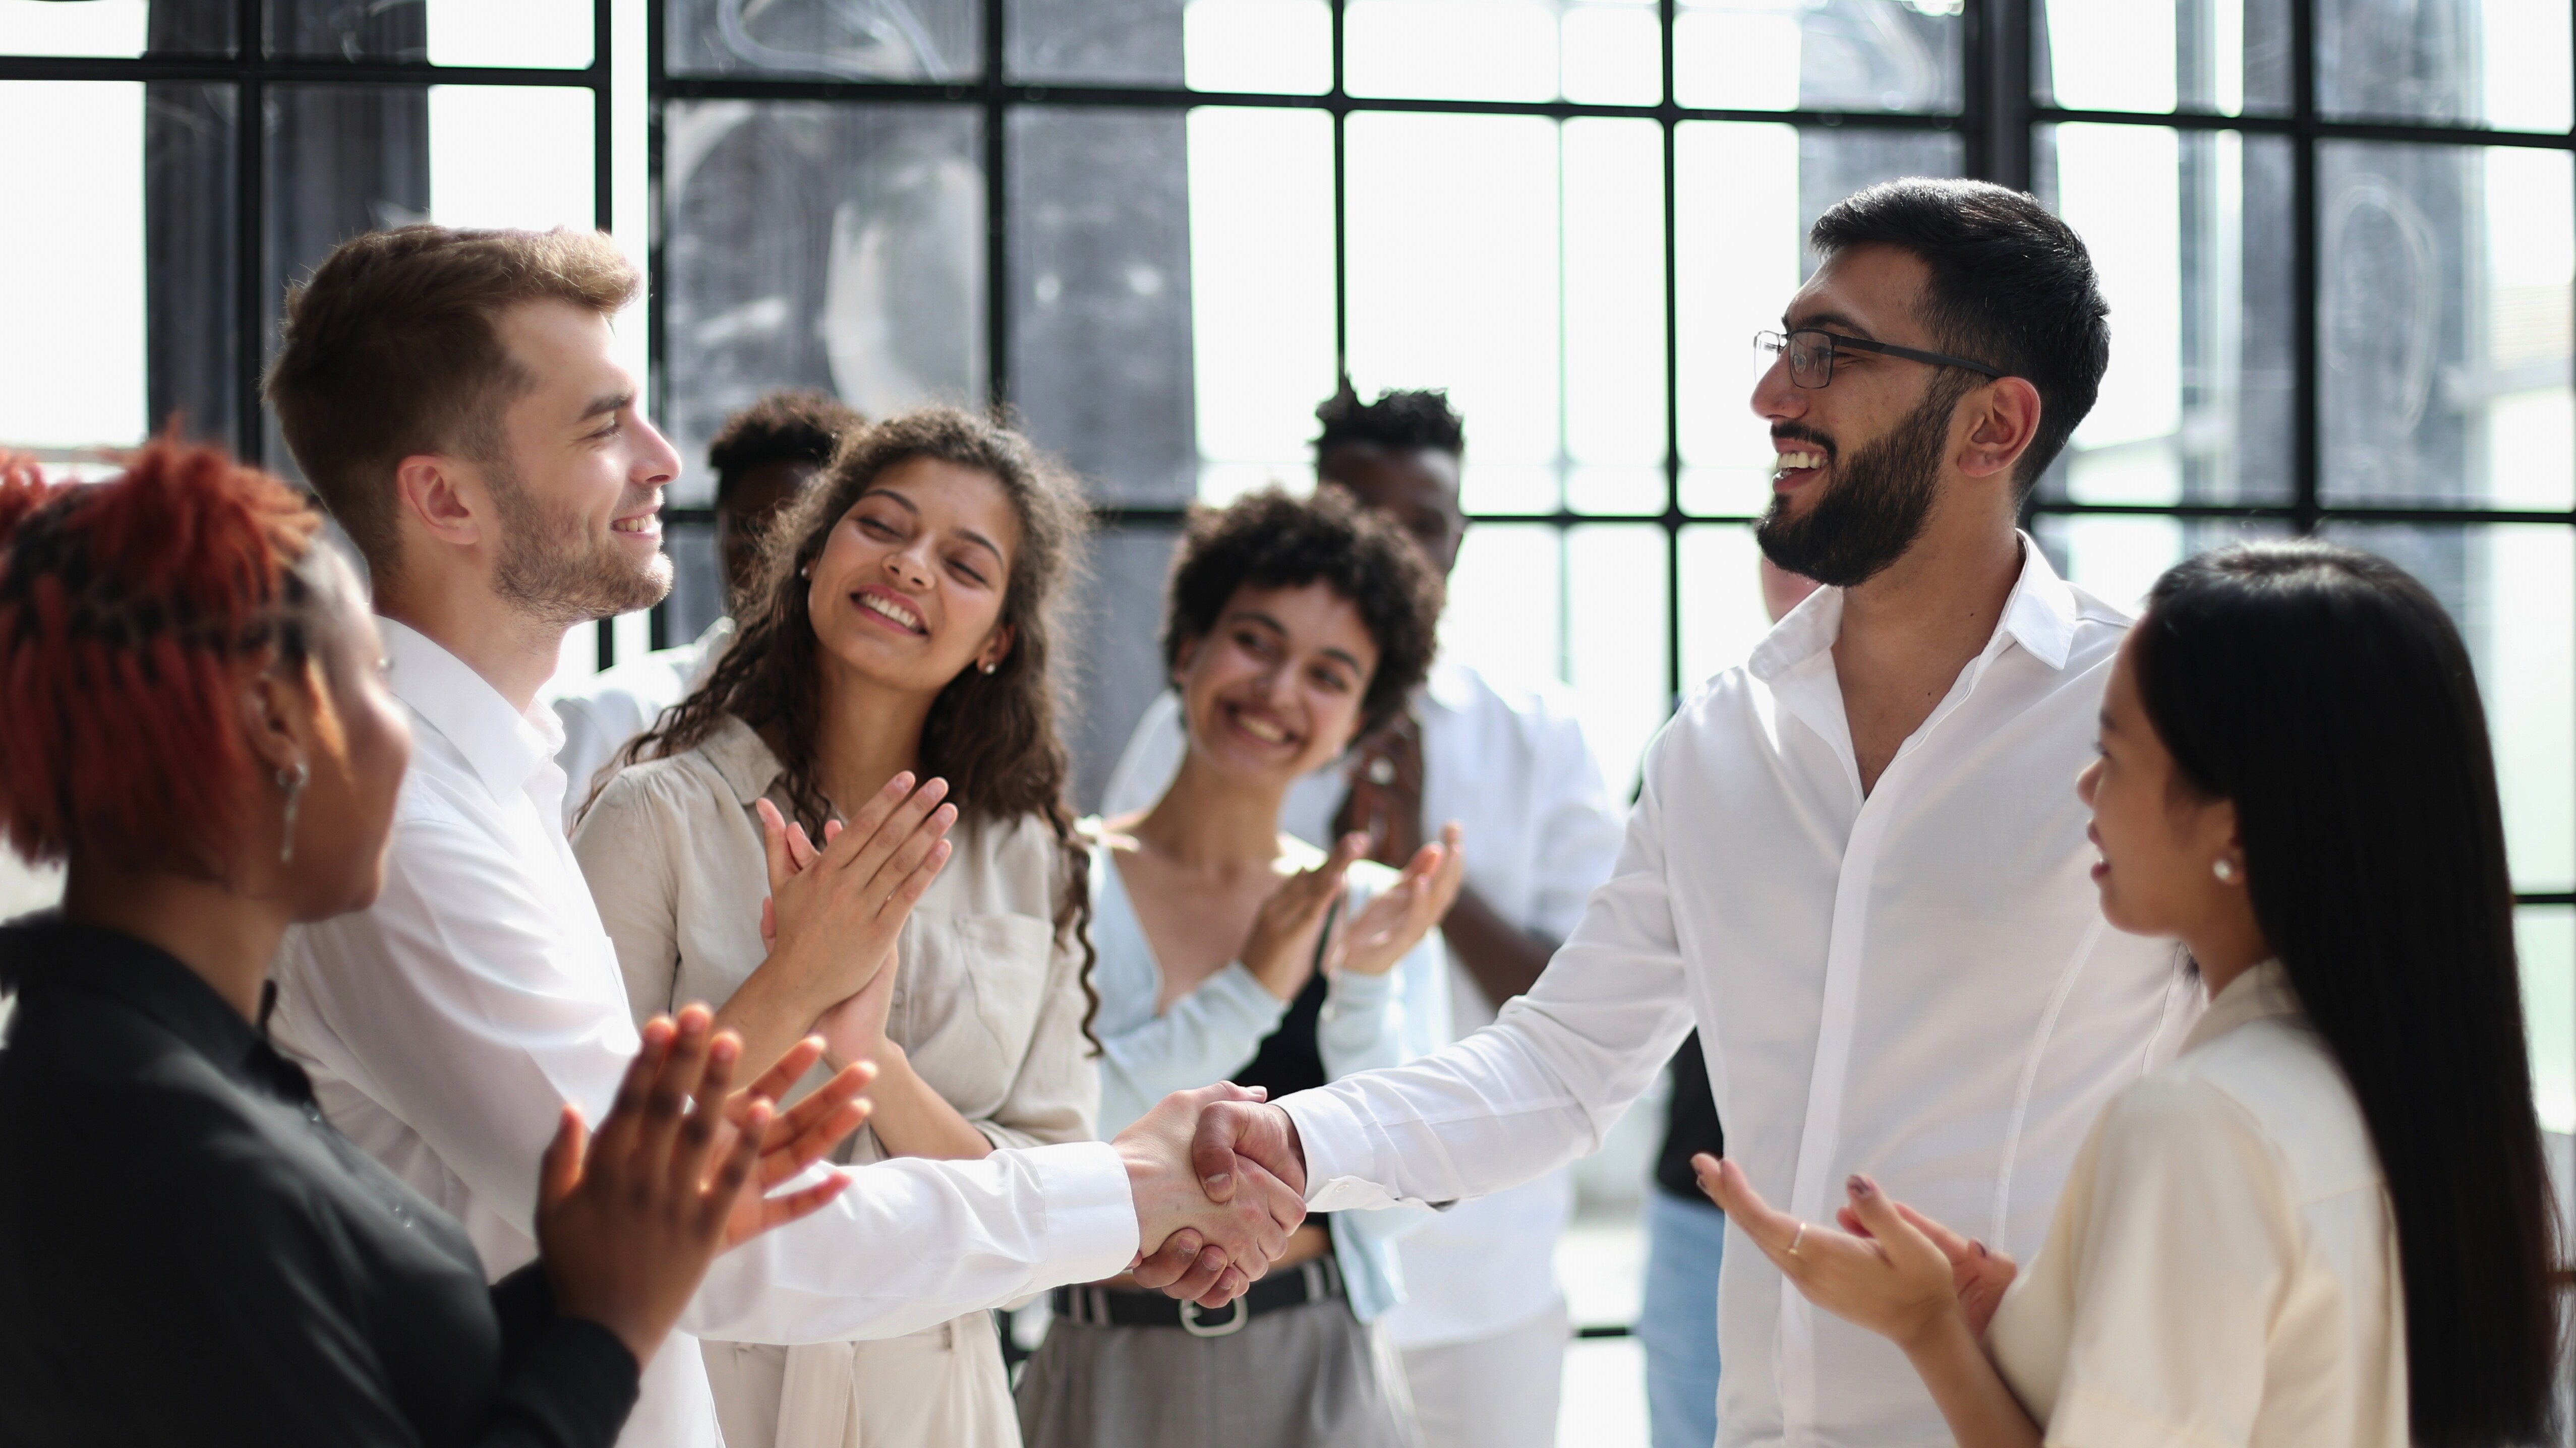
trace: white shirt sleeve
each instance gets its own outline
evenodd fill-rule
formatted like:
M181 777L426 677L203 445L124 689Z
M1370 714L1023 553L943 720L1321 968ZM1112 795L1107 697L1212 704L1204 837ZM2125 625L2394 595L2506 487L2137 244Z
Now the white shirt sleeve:
M1693 1023L1669 902L1650 758L1648 790L1631 820L1616 871L1535 988L1506 1007L1497 1023L1433 1055L1400 1067L1363 1073L1282 1100L1299 1130L1307 1161L1310 1208L1340 1210L1403 1203L1436 1204L1493 1193L1596 1149L1628 1104L1646 1090Z

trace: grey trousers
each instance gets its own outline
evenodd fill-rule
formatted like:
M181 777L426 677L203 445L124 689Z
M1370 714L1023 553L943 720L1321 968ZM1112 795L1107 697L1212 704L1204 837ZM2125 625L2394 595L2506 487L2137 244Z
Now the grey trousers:
M1025 1371L1016 1396L1026 1448L1414 1448L1417 1441L1401 1364L1382 1334L1354 1319L1345 1300L1328 1299L1264 1314L1230 1336L1199 1339L1177 1328L1100 1326L1057 1319Z

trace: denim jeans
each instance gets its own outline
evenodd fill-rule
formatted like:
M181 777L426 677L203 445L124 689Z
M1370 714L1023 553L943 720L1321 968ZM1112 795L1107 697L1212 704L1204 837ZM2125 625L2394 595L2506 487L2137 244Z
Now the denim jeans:
M1647 1193L1648 1257L1638 1331L1645 1353L1652 1448L1712 1448L1717 1432L1716 1394L1721 1363L1715 1323L1726 1220L1722 1212L1704 1199L1680 1197L1651 1186Z

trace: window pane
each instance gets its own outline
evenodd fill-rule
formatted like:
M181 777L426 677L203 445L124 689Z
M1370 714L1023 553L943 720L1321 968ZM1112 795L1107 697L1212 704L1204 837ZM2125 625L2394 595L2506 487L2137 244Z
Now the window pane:
M2561 509L2576 501L2576 405L2570 394L2571 280L2576 277L2576 171L2564 151L2319 142L2320 338L2325 495L2334 502L2407 501Z
M230 83L153 82L145 84L144 199L148 419L157 428L177 418L188 436L233 445L237 428L241 373L236 209L238 94Z
M1586 103L1651 105L1661 100L1660 22L1652 5L1588 0L1350 0L1345 13L1345 83L1351 94L1486 100L1551 100L1561 97Z
M1346 121L1349 370L1363 394L1390 387L1446 387L1467 423L1472 460L1463 481L1470 512L1554 511L1560 496L1560 240L1557 124L1541 117L1360 113Z
M1760 551L1749 525L1706 524L1686 526L1678 537L1678 558L1682 635L1681 693L1686 697L1719 673L1743 663L1771 626L1762 595L1760 577Z
M2116 608L2136 615L2152 585L2166 570L2183 559L2232 542L2290 536L2288 524L2269 520L2199 519L2119 514L2067 515L2043 514L2034 520L2033 532L2050 564L2064 578Z
M1325 0L1190 0L1184 15L1185 78L1188 86L1202 91L1323 93L1332 86L1331 19Z
M1006 30L1007 73L1015 80L1058 81L1175 86L1184 82L1184 6L1180 0L1010 0Z
M1674 35L1674 98L1685 107L1954 113L1960 106L1961 0L1680 0Z
M2040 485L2043 497L2099 502L2286 502L2296 493L2292 465L2293 392L2290 226L2291 144L2287 138L2131 126L2078 124L2040 128L2034 140L2039 192L2085 239L2110 308L2111 358L2098 399ZM2171 188L2152 183L2161 175L2177 178Z
M1659 526L1639 524L1584 524L1566 530L1566 653L1563 679L1574 690L1574 704L1615 798L1626 800L1634 790L1642 751L1669 711L1666 651L1669 574L1665 534Z
M1073 792L1079 811L1096 810L1110 772L1147 705L1168 683L1159 647L1164 585L1179 532L1173 528L1129 525L1106 531L1094 541L1087 578L1082 581L1076 607L1068 611L1081 625L1065 630L1058 640L1065 675L1076 683L1080 707L1069 722L1069 746L1074 757Z
M665 0L666 67L673 74L775 73L859 80L943 81L975 78L981 74L981 0L910 0L897 4L852 4L838 0Z
M2327 536L2388 557L2415 575L2441 600L2461 629L2474 658L2494 744L2510 855L2517 889L2564 892L2576 883L2576 530L2560 525L2405 526L2330 523Z
M672 102L666 112L664 261L667 424L689 468L673 501L703 501L712 480L694 471L725 416L780 386L831 390L872 418L934 400L980 406L986 394L985 211L979 113L971 107Z
M150 0L93 0L78 5L52 0L0 0L0 55L66 57L130 57L142 55L158 37L150 36ZM190 36L214 41L178 47L164 39L159 47L165 54L178 50L229 52L233 6L220 6L220 32L212 37Z
M1335 387L1331 121L1320 111L1209 108L1193 109L1187 120L1191 311L1197 445L1202 461L1200 496L1219 502L1270 480L1302 478L1310 473L1309 445L1317 430L1313 410Z
M2285 114L2291 107L2289 0L2040 0L2035 13L2034 90L2038 101L2071 109L2160 112L2177 110L2240 114Z
M586 88L502 86L435 86L428 88L430 219L446 226L592 229L597 223L593 93Z
M1960 164L1959 140L1950 134L1750 123L1686 123L1676 130L1676 191L1679 280L1681 500L1684 511L1704 515L1754 515L1768 504L1771 449L1766 426L1749 411L1750 391L1761 370L1750 342L1755 331L1779 326L1781 312L1813 262L1802 241L1814 218L1841 198L1876 182L1906 175L1956 175Z
M2319 0L2316 23L2318 104L2329 117L2492 125L2503 129L2565 131L2571 124L2571 13L2566 0Z
M268 31L271 54L301 58L420 62L456 66L585 68L591 63L593 7L589 0L379 0L360 6L341 0L270 0ZM211 4L184 8L215 9Z
M2566 906L2525 906L2516 910L2516 936L2537 1109L2543 1130L2558 1133L2576 1132L2576 911Z
M146 430L144 223L145 86L132 82L0 82L0 135L48 137L47 144L0 146L0 195L15 199L16 222L0 229L0 275L13 279L0 293L0 375L0 444L22 447L132 446Z
M1442 652L1504 678L1564 678L1567 672L1565 619L1564 533L1550 525L1529 523L1478 523L1467 529L1448 585L1447 602L1439 628Z
M1588 118L1565 121L1561 132L1564 257L1564 453L1576 465L1567 476L1566 504L1579 511L1661 513L1664 504L1665 320L1661 129L1654 121Z
M1184 112L1024 107L1009 112L1012 398L1030 438L1077 469L1097 500L1176 506L1196 492Z

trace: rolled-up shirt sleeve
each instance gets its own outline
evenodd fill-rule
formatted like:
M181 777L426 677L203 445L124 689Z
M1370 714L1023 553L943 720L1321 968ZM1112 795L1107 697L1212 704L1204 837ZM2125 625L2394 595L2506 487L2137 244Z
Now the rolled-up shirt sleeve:
M1281 1100L1298 1127L1306 1158L1310 1209L1332 1211L1401 1203L1434 1205L1500 1191L1595 1149L1628 1105L1647 1088L1691 1027L1692 1016L1670 905L1650 755L1647 789L1632 817L1613 877L1592 899L1571 937L1531 991L1508 1004L1495 1024L1419 1061L1353 1075Z

